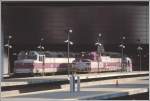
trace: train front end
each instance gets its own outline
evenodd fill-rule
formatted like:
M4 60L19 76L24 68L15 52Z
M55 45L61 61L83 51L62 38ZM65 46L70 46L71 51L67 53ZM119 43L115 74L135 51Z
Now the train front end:
M34 69L34 64L37 59L37 57L36 53L32 51L28 52L21 51L18 55L17 60L15 60L14 65L14 70L15 74L20 74L33 73Z

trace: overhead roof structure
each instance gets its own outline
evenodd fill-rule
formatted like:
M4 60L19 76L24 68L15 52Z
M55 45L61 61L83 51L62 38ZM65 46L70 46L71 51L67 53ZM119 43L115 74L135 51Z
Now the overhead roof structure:
M114 44L119 43L121 39L120 39L123 35L127 37L127 43L132 44L136 43L139 38L143 44L149 44L148 31L148 27L149 7L148 2L89 2L34 2L2 2L2 31L6 40L8 34L13 34L15 43L18 44L38 44L41 37L43 37L46 44L63 44L67 36L67 32L68 28L72 28L73 32L71 36L71 40L75 42L75 44L93 44L95 41L98 33L102 33L103 42L106 44Z

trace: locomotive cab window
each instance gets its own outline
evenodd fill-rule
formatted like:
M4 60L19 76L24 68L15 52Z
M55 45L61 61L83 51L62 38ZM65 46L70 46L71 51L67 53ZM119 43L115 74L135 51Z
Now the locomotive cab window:
M39 57L39 61L42 61L42 58L44 57L40 56Z
M44 56L39 56L39 61L44 61Z
M127 65L130 66L130 62L128 60Z
M28 51L30 52L25 52L23 51L18 54L18 59L22 60L23 59L31 59L36 60L37 58L37 56L34 52L30 51L32 52Z

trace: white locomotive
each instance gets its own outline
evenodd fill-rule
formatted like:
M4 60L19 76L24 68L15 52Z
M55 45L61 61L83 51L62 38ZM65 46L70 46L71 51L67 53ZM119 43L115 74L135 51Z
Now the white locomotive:
M120 54L116 53L115 54L114 56L113 56L109 54L110 55L97 56L99 55L95 52L91 52L91 53L86 54L88 56L85 56L85 54L83 54L78 58L75 58L77 59L73 61L73 67L77 70L82 71L95 72L110 71L122 71L120 70L130 72L132 71L132 62L130 58L128 57L124 57L123 60L123 62L120 56L115 56ZM99 62L98 60L99 57Z
M62 72L66 73L68 69L68 59L69 58L65 57L65 53L61 52L51 52L47 51L43 52L33 51L24 52L26 51L21 51L18 55L17 59L14 63L14 72L18 74L27 73L51 73ZM71 70L75 70L80 72L82 71L95 72L100 71L98 72L105 71L117 71L119 70L132 71L132 62L130 58L129 57L125 57L122 63L122 59L119 57L112 57L108 55L106 55L100 56L100 60L98 63L97 58L98 57L96 53L97 52L90 52L87 57L83 56L80 56L76 57L75 58L75 54L71 54L74 55L74 56L71 56L69 62L70 60L69 69Z
M45 52L32 51L24 52L26 51L22 51L18 54L18 58L14 63L14 72L17 73L44 73L42 72L46 73L61 72L68 70L65 68L67 67L68 59L65 57L64 57L62 53L50 52L49 51ZM71 64L74 59L75 61L75 58L70 58L70 62Z

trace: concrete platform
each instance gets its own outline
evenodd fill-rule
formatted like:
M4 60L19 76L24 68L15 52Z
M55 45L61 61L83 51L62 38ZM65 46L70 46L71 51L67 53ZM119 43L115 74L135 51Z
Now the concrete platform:
M138 94L146 92L150 91L149 90L149 77L147 76L143 77L139 77L129 78L118 79L119 81L119 85L116 85L115 80L116 79L110 80L101 81L97 81L90 83L91 84L84 82L86 83L81 83L81 90L80 92L72 93L69 92L69 88L67 87L63 89L58 90L48 91L35 92L26 94L14 95L14 97L7 98L3 98L3 101L8 101L14 99L21 99L19 98L26 99L36 99L37 101L41 101L47 99L52 101L57 100L63 99L64 100L99 100L108 99L116 97L124 96L129 95Z
M13 78L5 79L2 81L1 82L1 87L13 86L24 85L33 84L44 83L48 83L62 81L68 81L68 77L69 79L68 75L55 75L53 76L46 76L34 77L18 78ZM118 76L123 77L121 76L136 75L149 74L149 71L136 71L132 72L113 72L101 73L97 73L81 74L76 74L79 75L81 80L86 79L102 78L112 77L116 77Z

